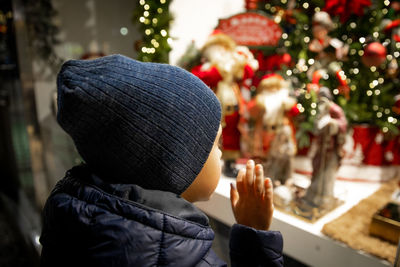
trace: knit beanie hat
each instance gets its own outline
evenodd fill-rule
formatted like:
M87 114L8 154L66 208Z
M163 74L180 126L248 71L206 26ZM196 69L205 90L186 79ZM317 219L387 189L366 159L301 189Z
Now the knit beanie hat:
M110 182L135 184L144 188L161 190L181 194L195 179L204 165L213 146L219 127L221 116L220 104L213 91L194 75L180 68L165 64L140 62L121 55L113 55L91 60L71 60L64 63L58 75L58 110L57 119L62 128L71 136L81 156L92 170L101 178Z

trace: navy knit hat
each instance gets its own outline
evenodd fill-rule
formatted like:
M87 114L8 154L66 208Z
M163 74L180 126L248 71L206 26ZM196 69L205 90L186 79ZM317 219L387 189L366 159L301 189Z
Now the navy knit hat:
M219 128L221 113L220 103L213 92L200 79L183 69L166 64L144 63L119 55L114 55L92 60L72 60L65 62L58 76L58 110L57 119L62 128L72 137L79 152L88 165L102 178L111 182L136 184L144 188L168 191L180 194L190 185L200 172L211 150Z

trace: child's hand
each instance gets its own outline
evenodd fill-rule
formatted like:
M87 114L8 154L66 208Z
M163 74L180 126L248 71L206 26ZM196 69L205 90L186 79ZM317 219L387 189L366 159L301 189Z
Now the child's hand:
M258 230L268 230L270 226L274 209L273 202L273 188L271 180L268 178L264 179L264 174L262 166L258 163L256 167L253 160L249 160L245 169L240 170L237 177L236 190L232 184L230 193L232 209L237 223L254 228Z

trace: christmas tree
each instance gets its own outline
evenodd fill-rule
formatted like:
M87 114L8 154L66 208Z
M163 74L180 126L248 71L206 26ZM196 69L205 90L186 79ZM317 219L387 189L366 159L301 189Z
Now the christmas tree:
M169 59L169 52L171 49L170 45L171 39L169 35L169 28L172 20L172 16L169 11L169 6L172 0L140 0L133 13L133 23L139 25L139 29L142 33L142 39L135 44L135 47L138 52L138 59L147 62L155 62L168 63Z
M280 44L275 50L264 53L264 57L270 57L275 53L281 54L286 53L290 54L293 62L287 66L283 65L277 70L269 70L279 72L291 81L299 102L298 106L301 112L298 122L298 130L297 135L300 147L307 145L309 141L308 133L312 133L314 119L317 112L317 100L315 88L323 86L328 87L334 95L335 100L344 110L350 125L363 124L379 127L384 134L399 135L400 116L399 101L400 87L398 66L400 55L400 1L356 0L314 0L304 1L282 0L258 1L258 11L266 13L282 26L283 32ZM323 49L323 56L317 46L324 46L323 40L316 35L325 29L330 41Z

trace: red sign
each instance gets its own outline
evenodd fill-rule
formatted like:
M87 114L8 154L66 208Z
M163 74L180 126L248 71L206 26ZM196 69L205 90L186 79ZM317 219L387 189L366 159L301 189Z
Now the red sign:
M242 13L230 17L226 19L220 19L217 27L215 28L232 37L238 45L255 46L276 46L280 39L282 34L282 30L279 25L269 18L263 15L256 13Z

